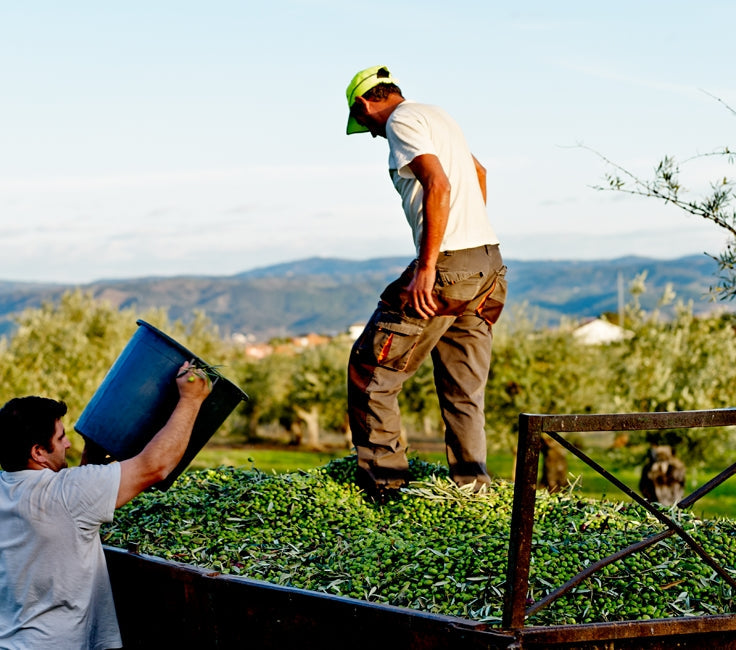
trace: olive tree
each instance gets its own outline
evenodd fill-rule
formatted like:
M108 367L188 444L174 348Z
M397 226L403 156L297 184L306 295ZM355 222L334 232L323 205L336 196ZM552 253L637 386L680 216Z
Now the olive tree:
M692 304L676 303L674 317L662 319L657 310L647 313L640 306L638 298L646 289L644 274L633 281L631 289L633 299L627 306L627 318L634 333L633 338L614 348L618 353L610 358L611 372L608 390L614 401L615 410L622 412L653 412L727 408L733 405L733 386L736 381L736 341L732 317L726 313L699 317L693 315ZM632 442L645 440L655 444L668 444L678 448L678 454L692 463L718 456L733 444L733 434L727 430L684 430L657 431L632 434ZM671 290L663 294L659 304L677 301Z
M321 449L320 431L324 428L333 431L347 432L347 363L350 347L349 340L338 337L331 342L308 348L299 353L291 391L289 396L294 412L305 428L307 446L314 449Z
M680 305L674 318L668 323L659 322L656 314L646 318L636 304L631 312L636 323L637 336L624 354L612 389L616 396L619 408L629 407L633 410L682 410L698 408L718 408L732 405L734 334L728 315L705 318L694 318L691 307ZM734 179L727 174L716 174L706 191L694 192L687 188L682 179L685 167L691 178L697 178L695 164L716 160L731 165L734 161L734 150L725 146L708 153L698 154L679 162L673 156L664 156L656 166L652 178L643 178L594 151L612 170L605 175L606 184L596 188L653 198L711 222L726 232L727 239L724 249L717 254L707 254L717 263L716 282L709 288L713 297L724 301L736 298L736 204L734 192ZM717 453L732 442L730 432L724 431L707 435L694 432L670 432L666 441L684 447L683 455L699 461L707 454ZM649 433L650 442L660 442L663 434ZM736 112L721 100L714 97L733 117Z

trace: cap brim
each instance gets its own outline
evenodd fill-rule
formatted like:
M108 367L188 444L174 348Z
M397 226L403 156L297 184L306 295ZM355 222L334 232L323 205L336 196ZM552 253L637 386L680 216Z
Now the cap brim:
M350 115L348 120L346 132L348 135L358 133L364 133L369 131L368 128L358 123L352 115Z

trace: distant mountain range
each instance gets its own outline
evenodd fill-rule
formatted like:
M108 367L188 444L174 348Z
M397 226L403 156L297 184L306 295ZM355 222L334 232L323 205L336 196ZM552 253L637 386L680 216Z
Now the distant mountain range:
M40 283L0 282L0 334L12 331L14 315L25 309L39 306L45 301L54 301L64 292L77 287L120 308L131 307L141 311L151 307L166 308L171 319L187 322L195 310L203 310L225 336L239 332L260 340L311 333L333 334L346 331L350 325L368 320L382 288L400 273L409 261L405 258L388 257L359 261L325 258L312 258L255 269L231 276L213 277L203 276L153 277L97 281L82 285ZM592 261L529 261L507 260L509 288L508 314L520 305L541 325L556 325L561 318L584 319L619 310L619 286L624 285L624 301L629 302L628 284L645 271L647 291L640 299L645 308L654 309L667 284L671 285L680 300L693 302L696 313L724 307L732 309L732 304L709 302L708 288L716 282L716 262L705 254L668 260L633 257Z

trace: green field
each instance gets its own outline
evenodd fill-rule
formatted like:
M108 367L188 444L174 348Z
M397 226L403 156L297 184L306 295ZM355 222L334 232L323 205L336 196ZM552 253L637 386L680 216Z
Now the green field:
M206 446L197 456L191 466L192 469L212 468L223 465L250 468L254 467L265 472L285 473L325 465L331 459L348 455L346 450L331 452L318 452L257 448L223 448ZM596 472L574 457L568 457L571 480L576 480L581 496L614 501L629 500L625 495ZM693 514L702 518L726 517L736 520L736 483L732 480L724 483L696 503L692 510ZM488 464L489 472L494 476L510 479L512 474L513 459L510 454L489 455ZM725 467L688 470L686 495L710 479ZM638 492L640 468L634 467L614 471L607 467L604 458L595 458L622 482ZM443 452L412 454L424 461L445 463Z

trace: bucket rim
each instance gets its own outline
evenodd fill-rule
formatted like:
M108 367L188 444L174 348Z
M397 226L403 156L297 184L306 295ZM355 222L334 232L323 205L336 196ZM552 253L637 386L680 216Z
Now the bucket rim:
M137 319L135 324L150 330L189 358L207 367L211 366L203 358L193 353L183 345L161 330L146 321L142 319ZM245 391L236 384L225 377L218 372L217 375L221 379L232 389L236 389L240 396L240 401L248 401L249 397Z
M185 353L189 357L194 359L206 365L206 362L200 357L191 352L190 350L158 328L141 319L136 320L136 325L143 326L147 329L149 329L169 343L174 347Z

